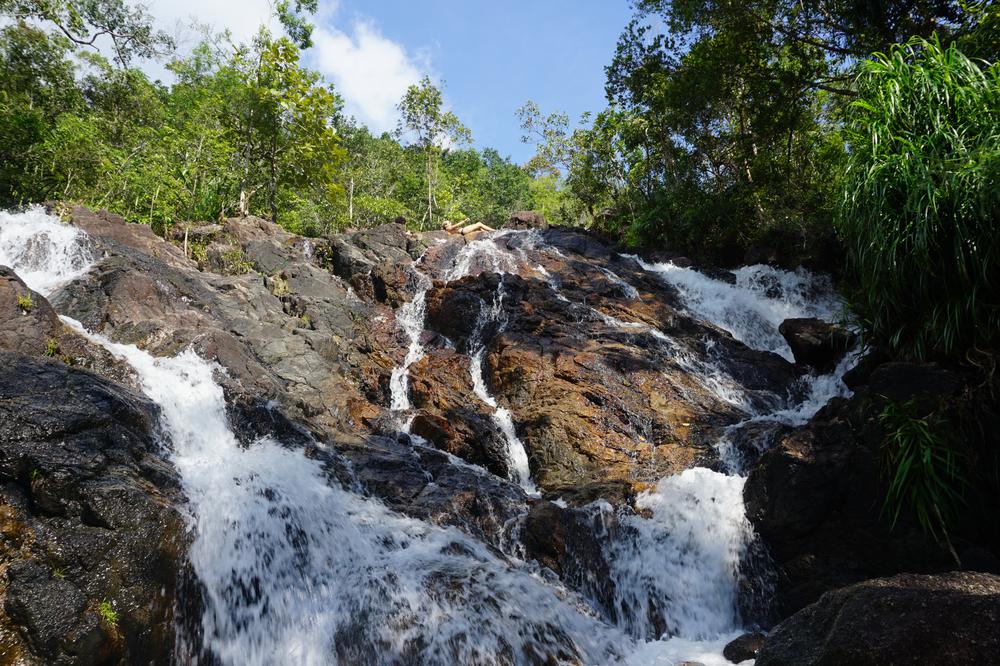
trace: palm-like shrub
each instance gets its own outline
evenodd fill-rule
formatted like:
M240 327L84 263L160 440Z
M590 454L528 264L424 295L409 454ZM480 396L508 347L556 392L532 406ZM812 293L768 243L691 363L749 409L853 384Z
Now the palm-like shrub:
M861 64L857 84L858 96L849 122L850 154L844 195L838 214L838 230L847 245L850 269L857 283L852 305L873 336L904 358L956 357L973 348L993 348L1000 339L1000 65L971 61L953 45L943 49L938 42L915 39Z

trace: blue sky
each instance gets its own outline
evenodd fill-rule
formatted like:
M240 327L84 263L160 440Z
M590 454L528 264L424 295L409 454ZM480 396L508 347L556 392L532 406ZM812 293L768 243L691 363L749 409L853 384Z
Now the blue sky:
M575 120L584 111L597 111L604 107L604 67L611 61L618 36L632 15L627 0L510 0L506 2L471 0L321 0L314 46L306 56L306 63L322 72L342 92L349 111L376 131L395 127L395 104L407 86L426 74L445 83L446 103L472 131L477 147L492 146L522 163L532 155L532 147L520 144L520 130L514 112L525 100L534 99L544 111L564 110ZM192 19L231 29L237 39L247 38L268 15L268 0L152 0L149 11L184 44L184 24Z
M515 111L525 100L534 99L545 110L566 110L573 119L586 110L597 111L604 107L604 67L610 62L618 36L631 16L626 0L513 0L506 2L461 2L454 0L431 0L404 2L396 0L343 0L338 15L349 22L369 18L381 29L384 36L403 45L446 82L446 96L454 111L469 126L478 146L493 146L522 162L531 156L531 147L522 145Z

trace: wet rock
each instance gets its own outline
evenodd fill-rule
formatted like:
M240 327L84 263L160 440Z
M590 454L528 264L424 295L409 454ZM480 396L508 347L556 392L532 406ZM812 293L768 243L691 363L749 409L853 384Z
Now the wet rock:
M332 458L328 464L332 474L340 481L348 481L348 486L360 483L363 488L397 511L437 523L457 526L473 536L499 547L504 539L506 529L512 520L524 512L527 499L521 488L482 469L471 465L456 464L447 454L419 444L380 437L352 443L344 441L336 442L335 447L351 464L351 472L347 475ZM314 456L323 459L325 454L315 451Z
M873 370L867 381L867 392L896 403L912 400L926 404L933 403L944 397L958 393L963 387L964 379L955 369L944 367L935 363L915 363L892 362L882 364Z
M87 368L122 384L135 385L134 375L129 367L116 359L109 353L78 335L62 322L48 300L40 294L29 289L13 271L0 265L0 350L22 353L30 356L45 357L70 365ZM30 305L22 305L26 296Z
M723 651L723 656L732 663L737 664L747 660L754 659L757 655L765 639L764 635L760 633L748 633L740 636L727 644Z
M409 252L413 240L403 225L391 223L376 228L354 232L331 238L329 242L329 259L331 271L352 285L361 294L369 293L375 298L384 302L391 292L397 291L405 282L405 277L393 271L408 265L413 259ZM401 299L397 295L394 301L398 303Z
M140 224L128 224L122 217L103 210L95 212L81 206L70 206L66 214L73 225L82 229L92 237L100 237L109 241L134 248L163 263L176 267L195 267L196 263L184 256L181 249L165 241L154 233L149 226Z
M123 231L92 237L106 256L85 276L53 297L57 308L80 320L85 326L123 342L137 344L156 354L176 354L191 346L206 357L217 360L229 373L221 379L233 394L241 392L278 401L290 416L318 429L358 432L369 413L367 395L381 400L379 385L386 385L395 359L385 353L402 347L392 334L368 354L361 349L378 334L380 319L372 312L373 306L358 299L341 279L312 263L314 258L303 250L301 238L282 232L272 238L269 223L249 219L226 222L227 236L237 242L259 244L248 256L263 263L266 257L279 257L281 270L265 277L257 273L225 276L162 262L144 251L144 239L134 240ZM266 253L260 249L266 241L272 246ZM346 371L357 367L357 375Z
M51 360L43 361L5 352L0 353L0 494L0 532L4 536L0 559L7 569L1 623L14 628L16 649L47 663L82 664L110 663L169 663L174 645L174 599L177 573L185 554L188 537L177 509L182 497L174 470L163 458L164 451L156 437L156 409L147 399L85 371ZM100 614L102 604L118 616L112 623Z
M800 318L784 320L779 327L779 332L787 341L797 363L804 364L824 373L831 371L837 363L853 345L856 337L853 333L833 324L814 318Z
M596 580L607 580L610 574L608 564L604 557L601 544L595 533L595 515L585 510L561 507L551 501L542 501L533 505L524 519L520 535L520 539L527 556L552 570L565 580L569 578L581 580L589 574ZM613 515L602 516L615 520ZM602 531L610 526L604 525Z
M611 259L606 245L586 234L552 228L544 236L557 250L537 253L528 236L507 236L497 243L508 254L469 267L469 274L461 279L435 282L427 297L426 327L448 342L448 353L432 352L410 372L422 395L450 394L444 405L483 406L480 398L469 393L469 379L456 386L453 376L468 376L472 343L485 345L482 368L485 388L514 415L515 431L527 449L532 474L543 490L583 502L601 497L621 501L631 495L633 487L714 457L710 443L714 430L737 419L740 412L701 382L695 370L678 359L699 358L719 364L753 403L770 404L798 378L799 372L780 356L753 351L714 328L701 325L678 312L673 288L643 271L629 259ZM417 433L437 443L464 418L457 413L447 414L431 400L416 417ZM506 272L502 276L488 269L501 264Z
M954 572L936 575L903 575L867 581L825 594L821 599L778 625L767 637L757 656L756 666L808 666L824 664L850 664L860 666L892 664L983 664L995 662L1000 650L1000 577L970 572Z
M858 386L853 398L832 400L807 426L784 434L751 471L744 490L748 518L768 546L778 569L775 603L779 617L785 617L818 599L824 592L870 578L906 572L929 573L951 570L956 564L945 547L923 533L911 512L903 510L894 528L882 511L887 487L880 450L886 432L878 419L889 399L898 402L915 401L916 406L938 405L963 391L964 381L953 371L932 364L920 365L893 363L875 369L868 384ZM964 538L989 544L996 535L982 526L991 524L989 508L970 506L952 537L961 552Z
M548 224L543 214L533 211L518 211L511 214L510 218L503 226L504 229L531 229L548 230Z

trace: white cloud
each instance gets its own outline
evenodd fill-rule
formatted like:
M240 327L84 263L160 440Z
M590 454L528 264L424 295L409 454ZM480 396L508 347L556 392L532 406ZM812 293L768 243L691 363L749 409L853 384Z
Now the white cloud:
M374 24L363 20L355 20L350 34L331 25L317 26L313 35L315 47L311 56L313 65L333 83L344 98L348 113L354 115L376 133L394 129L397 121L396 105L409 85L416 83L429 68L424 56L411 57L401 45L382 35Z
M355 18L348 29L336 27L340 0L320 0L318 13L314 19L313 48L304 53L305 62L332 82L344 98L348 113L353 115L375 132L389 131L395 128L398 116L396 105L409 85L417 83L422 76L431 72L429 51L421 50L410 53L400 44L383 35L374 23L363 18ZM145 3L159 26L176 38L181 53L186 52L200 40L200 34L192 29L192 21L210 26L215 30L229 29L235 43L249 40L264 23L276 32L280 29L273 17L271 0L152 0ZM154 78L171 78L162 63L151 62L142 67Z
M272 16L272 8L269 0L153 0L145 3L150 13L156 20L160 27L177 38L182 43L194 38L190 28L193 20L200 24L207 24L217 31L229 29L235 42L245 41L254 35L262 23L274 28L276 23Z

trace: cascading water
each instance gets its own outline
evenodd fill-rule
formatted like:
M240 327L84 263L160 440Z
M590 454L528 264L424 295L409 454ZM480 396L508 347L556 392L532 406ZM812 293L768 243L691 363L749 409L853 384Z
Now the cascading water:
M470 344L470 374L476 396L494 410L492 417L505 439L508 460L519 484L531 495L537 495L537 489L531 480L527 453L523 443L517 435L510 411L498 405L495 399L489 392L486 386L482 366L486 349L481 339L485 327L491 323L496 324L499 330L503 330L506 320L503 309L504 287L501 278L493 304L488 307L483 303Z
M93 259L92 252L83 233L77 229L62 223L39 206L33 206L23 213L12 213L0 211L0 265L12 267L30 289L46 294L88 271Z
M131 345L118 344L86 332L69 319L84 334L130 364L141 378L144 391L160 405L177 466L196 521L190 560L205 590L204 647L224 664L328 664L333 658L370 663L492 663L502 655L542 654L557 645L592 664L617 660L631 646L623 637L598 622L564 590L551 587L525 569L499 559L488 547L455 529L443 528L393 513L378 502L344 490L315 462L267 437L243 449L227 423L222 389L211 376L218 369L189 350L175 357L157 359Z
M396 319L409 340L407 353L402 364L393 369L390 380L391 411L396 412L405 412L411 408L409 397L409 368L424 356L424 349L420 340L423 331L426 311L426 295L432 285L432 280L414 266L413 273L416 280L416 291L412 300L401 306L397 312ZM403 426L403 432L409 432L409 420Z
M204 589L203 646L188 647L194 653L202 649L223 664L427 663L536 663L552 656L554 663L665 665L693 659L709 666L722 665L721 646L743 630L737 604L739 568L753 537L742 503L743 471L740 459L720 440L720 455L731 474L697 467L664 479L636 499L642 514L625 513L603 543L615 594L609 606L567 590L531 565L497 551L459 530L395 514L378 501L344 488L319 462L268 437L242 447L227 421L223 391L212 375L222 369L188 350L172 358L155 358L134 346L115 343L63 320L134 367L145 392L160 405L164 429L190 505L194 538L189 559ZM728 286L693 271L683 275L685 307L757 348L780 351L775 339L778 318L836 312L832 295L764 288L756 278ZM20 215L0 214L0 263L10 264L31 287L45 293L86 272L93 258L85 235L36 209ZM759 419L801 424L831 396L847 391L838 378L851 362L847 359L832 375L809 377L805 399L760 414L747 406L748 419L734 429ZM467 245L446 277L456 279L478 267L503 273L516 271L519 261L488 237ZM399 380L394 372L393 409L407 410L406 371L419 358L424 304L416 299L399 317L410 344ZM511 417L488 392L481 372L485 349L472 343L470 371L477 396L493 408L504 435L516 438ZM641 325L707 386L712 386L714 368L695 359L661 331ZM481 327L503 325L503 281L493 301L483 308ZM783 285L788 277L753 268L747 275L767 275ZM710 304L712 293L727 294L727 309ZM608 325L641 328L609 317ZM609 512L611 506L597 504L591 510ZM674 272L651 268L671 279ZM547 251L535 240L534 251Z
M828 280L819 278L802 270L792 272L761 265L746 266L734 271L735 284L711 278L693 269L678 266L671 262L651 264L634 255L623 255L634 260L645 270L655 273L678 290L688 311L698 318L709 321L730 333L735 338L756 349L778 353L790 361L794 361L791 351L784 339L778 332L778 327L785 319L801 317L815 317L829 321L836 319L843 310L843 304L833 291Z

